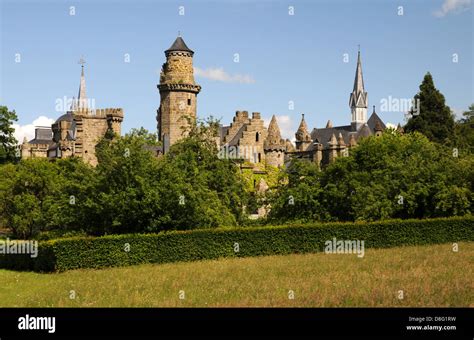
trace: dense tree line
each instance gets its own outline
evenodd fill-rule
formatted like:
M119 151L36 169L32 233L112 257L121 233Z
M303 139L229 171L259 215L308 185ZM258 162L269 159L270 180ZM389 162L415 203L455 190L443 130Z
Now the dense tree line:
M332 164L321 170L313 163L295 160L285 169L268 169L267 175L257 174L244 170L232 160L219 158L216 140L218 122L211 120L192 125L189 137L173 145L165 156L155 157L156 136L143 129L134 130L122 137L108 133L95 149L99 164L95 168L85 164L79 159L64 159L60 160L34 159L18 161L12 127L17 115L2 106L0 112L0 176L0 225L10 228L14 236L23 238L64 236L82 233L97 235L245 225L249 223L247 214L264 205L270 214L258 223L282 223L290 221L370 221L397 218L423 218L472 214L474 183L474 104L456 122L445 102L444 96L436 89L431 75L427 73L415 97L417 109L405 126L405 135L389 129L380 137L369 137L360 141L347 157L340 157ZM266 194L256 192L254 185L263 178L270 187Z

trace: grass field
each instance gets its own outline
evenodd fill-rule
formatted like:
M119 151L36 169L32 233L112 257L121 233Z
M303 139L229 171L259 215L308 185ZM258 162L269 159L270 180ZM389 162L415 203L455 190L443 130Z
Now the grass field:
M0 270L0 307L123 307L246 306L302 307L351 306L474 306L474 243L460 243L458 252L453 252L451 244L371 250L365 250L365 257L359 258L355 255L329 255L322 253L313 254L231 259L158 265L146 265L98 270L78 270L55 274L43 274ZM289 299L289 290L294 291L294 299ZM399 299L399 290L403 290L403 299Z

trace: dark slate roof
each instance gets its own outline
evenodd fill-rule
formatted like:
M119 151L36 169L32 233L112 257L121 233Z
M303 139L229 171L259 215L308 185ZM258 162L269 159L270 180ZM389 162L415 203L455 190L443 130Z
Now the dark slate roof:
M364 124L360 129L357 134L358 138L357 139L358 141L360 137L367 137L373 134L373 130L371 130L369 126L366 124Z
M188 48L184 41L181 37L177 37L173 44L172 45L169 49L164 52L168 53L166 52L179 51L184 51L194 53L191 49Z
M386 127L386 126L382 120L380 118L375 112L373 112L370 117L367 123L367 124L373 133L377 122L381 125L382 129L385 129Z
M36 127L35 130L35 139L42 140L48 140L52 139L52 131L51 127Z
M27 143L32 144L45 144L50 145L54 143L52 139L40 139L34 138Z
M330 128L313 129L311 133L311 137L313 141L317 141L322 144L324 148L328 146L330 140L333 134L338 138L340 132L342 134L345 144L349 145L350 135L356 133L351 130L351 125L346 126L341 126Z
M52 129L49 127L39 127L35 128L35 138L29 141L28 143L31 144L45 144L49 145L53 143L52 136Z
M61 121L65 121L72 122L73 120L73 118L72 113L68 112L65 114L64 114L58 118L55 122L55 123L59 123Z

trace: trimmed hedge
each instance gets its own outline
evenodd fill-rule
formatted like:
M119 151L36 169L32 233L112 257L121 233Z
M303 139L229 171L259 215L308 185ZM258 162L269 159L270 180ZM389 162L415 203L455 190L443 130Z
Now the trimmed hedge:
M94 238L90 237L78 237L45 241L39 243L38 257L33 259L25 255L0 255L0 268L41 271L62 271L81 268L99 268L150 263L160 263L214 259L225 257L240 257L315 252L324 251L325 241L335 238L339 240L364 240L366 248L385 248L398 246L421 245L466 241L474 241L474 216L435 219L415 220L395 220L366 223L336 223L266 227L205 229L188 231L173 231L156 234L139 234L106 236ZM239 244L239 252L234 251L235 242ZM131 248L126 251L127 242Z

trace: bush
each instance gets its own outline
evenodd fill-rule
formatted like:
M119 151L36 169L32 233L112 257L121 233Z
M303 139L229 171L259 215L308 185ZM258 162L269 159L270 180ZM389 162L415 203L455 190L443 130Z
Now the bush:
M156 234L115 235L95 238L89 237L78 237L40 242L39 255L36 259L18 255L0 256L0 267L41 271L62 271L81 268L98 268L140 264L145 263L160 263L214 259L225 257L240 257L315 252L323 251L325 242L335 237L339 240L364 240L366 248L381 248L410 245L421 245L465 241L474 241L474 216L422 220L394 220L369 223L339 223L262 227L205 229L188 231L175 231ZM238 242L239 252L234 251Z

